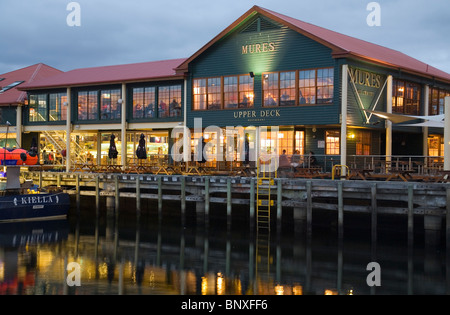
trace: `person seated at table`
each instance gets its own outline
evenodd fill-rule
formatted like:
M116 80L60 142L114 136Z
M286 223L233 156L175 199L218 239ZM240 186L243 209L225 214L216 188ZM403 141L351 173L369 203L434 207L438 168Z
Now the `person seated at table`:
M298 167L299 167L301 163L301 159L300 152L299 150L295 150L293 156L292 154L291 162L291 166L292 166L294 170Z
M279 167L281 168L285 168L290 166L290 162L288 156L286 154L286 150L284 149L279 157Z
M317 162L316 157L315 159L314 153L315 152L311 151L309 153L309 165L307 166L311 167L314 167L318 165Z

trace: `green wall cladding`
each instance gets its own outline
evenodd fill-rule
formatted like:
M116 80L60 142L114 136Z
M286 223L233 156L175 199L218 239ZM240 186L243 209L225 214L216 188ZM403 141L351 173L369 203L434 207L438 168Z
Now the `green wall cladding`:
M273 21L268 21L276 26L260 32L254 31L246 31L248 27L257 20L258 15L249 22L217 42L190 63L189 71L191 76L188 81L187 118L188 127L193 127L193 119L201 116L203 125L232 126L302 125L323 124L339 124L340 103L338 86L339 68L338 62L331 57L331 49L324 46L292 30ZM319 68L334 67L335 75L334 104L267 108L262 106L262 72L285 71ZM196 78L246 74L254 71L254 107L246 110L216 110L192 111L192 80ZM242 47L248 45L264 44L265 43L272 43L276 46L274 51L242 54Z

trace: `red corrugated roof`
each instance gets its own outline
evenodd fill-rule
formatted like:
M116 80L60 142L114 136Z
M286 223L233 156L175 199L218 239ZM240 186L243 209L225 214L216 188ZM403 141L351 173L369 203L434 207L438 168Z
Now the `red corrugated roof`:
M65 72L58 75L21 86L21 89L26 90L45 88L76 86L97 84L114 83L158 79L170 79L176 77L175 68L186 60L184 59L174 59L170 60L119 65L106 66L87 68L81 68Z
M450 74L440 70L398 51L349 36L317 26L262 8L258 8L263 12L265 12L287 23L300 32L306 32L305 35L330 44L334 49L334 56L339 57L347 55L352 56L374 62L384 64L388 66L428 76L439 78L446 80L450 80Z
M62 73L63 72L59 70L42 63L37 64L20 69L3 74L0 74L0 79L3 78L5 79L0 81L0 87L5 87L17 81L26 81L21 84L6 91L0 93L0 105L6 105L23 103L26 97L26 92L21 91L17 89L27 84L36 81Z
M188 64L212 45L232 31L247 19L258 13L282 24L332 49L334 57L347 57L360 59L384 65L392 68L439 79L450 81L450 74L433 67L398 51L349 36L317 26L257 6L254 6L227 28L210 41L178 67L176 71L186 71Z

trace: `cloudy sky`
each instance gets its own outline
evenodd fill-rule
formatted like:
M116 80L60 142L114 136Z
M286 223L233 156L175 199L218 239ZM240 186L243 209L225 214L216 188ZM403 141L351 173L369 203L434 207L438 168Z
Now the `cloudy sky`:
M254 5L260 6L304 21L400 51L449 73L450 67L450 0L378 0L381 10L381 26L370 27L367 22L369 0L231 0L227 1L207 0L121 0L76 0L80 7L80 26L69 27L66 20L70 12L66 7L72 0L0 0L0 74L41 62L64 71L84 67L120 64L189 57Z

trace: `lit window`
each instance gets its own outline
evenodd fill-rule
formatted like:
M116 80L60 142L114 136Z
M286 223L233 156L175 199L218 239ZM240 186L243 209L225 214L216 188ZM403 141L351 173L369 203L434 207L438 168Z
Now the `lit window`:
M340 151L340 132L338 131L326 131L326 154L329 155L339 155Z
M420 115L420 93L421 85L413 83L399 80L394 80L393 84L392 103L392 111L395 113L415 115Z

